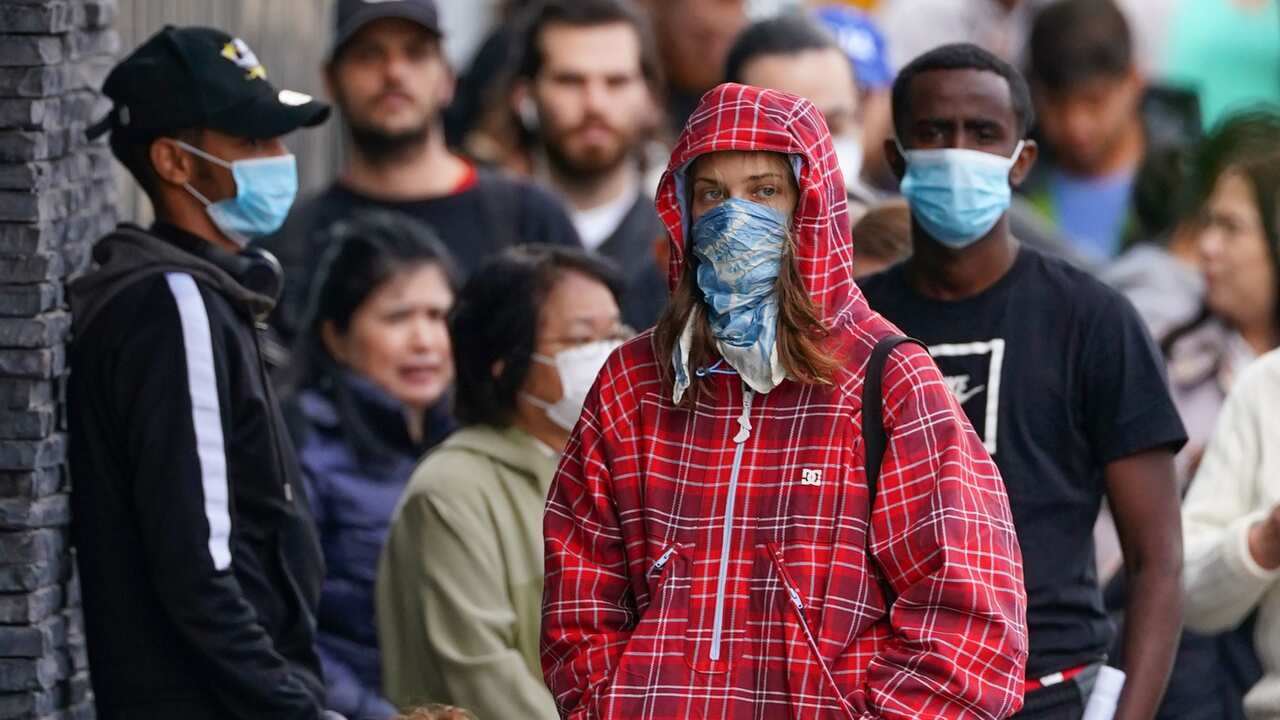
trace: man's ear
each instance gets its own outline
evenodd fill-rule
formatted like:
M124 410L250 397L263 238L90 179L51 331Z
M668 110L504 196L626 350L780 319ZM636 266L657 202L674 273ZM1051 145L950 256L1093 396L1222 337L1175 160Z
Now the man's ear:
M1147 79L1135 63L1130 69L1126 75L1125 80L1125 85L1130 97L1130 102L1133 108L1140 108L1146 92L1147 84Z
M161 137L153 140L149 148L149 158L156 176L162 181L178 186L182 186L192 181L195 175L195 160L193 156L181 148L175 138Z
M517 116L521 116L522 108L526 107L532 103L532 89L528 80L524 79L517 79L512 82L508 96L508 106L511 112Z
M514 82L509 95L509 107L519 121L524 130L532 134L537 134L541 127L539 110L533 96L533 88L530 81L521 79Z
M906 160L902 155L894 138L890 137L883 142L885 160L896 177L900 181L905 176L906 168Z
M323 63L320 68L326 97L329 101L336 103L337 98L335 77L336 73L335 61L331 60Z
M451 105L455 96L458 80L457 74L451 64L444 60L441 61L445 63L445 77L439 89L437 100L439 103L438 107L442 109L446 108Z
M1038 157L1038 145L1034 140L1025 139L1020 155L1015 160L1010 172L1010 182L1013 187L1018 187L1023 183L1030 173Z
M349 359L345 350L343 339L332 321L326 321L322 323L320 330L321 342L327 351L335 360L344 365L349 363Z

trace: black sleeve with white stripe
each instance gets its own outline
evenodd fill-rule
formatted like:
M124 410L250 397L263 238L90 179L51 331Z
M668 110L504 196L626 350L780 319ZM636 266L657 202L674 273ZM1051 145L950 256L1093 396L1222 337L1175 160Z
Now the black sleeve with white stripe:
M188 274L171 274L165 277L173 302L156 310L121 346L117 369L120 407L129 408L127 420L128 455L136 461L133 497L150 574L169 618L207 664L215 692L234 718L284 718L312 720L322 714L313 697L289 670L231 571L230 538L234 517L231 511L222 420L222 374L227 366L225 351L216 340L199 288Z

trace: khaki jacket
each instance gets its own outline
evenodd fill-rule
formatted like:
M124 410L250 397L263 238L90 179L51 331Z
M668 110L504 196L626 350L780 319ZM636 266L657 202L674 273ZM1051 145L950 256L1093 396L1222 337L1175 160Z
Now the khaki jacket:
M401 707L436 701L468 708L482 720L557 720L554 702L544 684L538 655L544 566L542 528L545 500L558 459L522 429L473 426L458 431L425 458L412 476L395 513L379 566L376 594L384 694Z

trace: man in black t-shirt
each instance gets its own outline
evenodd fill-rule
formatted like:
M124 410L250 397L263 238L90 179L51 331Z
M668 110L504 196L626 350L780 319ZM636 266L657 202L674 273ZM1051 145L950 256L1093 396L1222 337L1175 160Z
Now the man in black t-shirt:
M1032 114L1026 83L1009 65L973 45L951 45L926 53L903 69L893 90L896 140L885 147L912 210L913 258L860 283L872 307L929 348L1004 477L1023 553L1030 638L1026 703L1018 718L1078 718L1114 631L1104 611L1095 571L1092 529L1105 496L1119 525L1131 589L1122 666L1128 677L1117 718L1151 717L1164 690L1181 626L1180 526L1172 457L1186 437L1166 388L1162 361L1134 309L1120 295L1067 263L1019 245L1007 229L1011 184L1021 183L1034 163L1037 147L1024 137Z
M323 230L360 208L373 207L403 212L432 226L452 252L464 273L472 270L487 256L515 244L532 242L579 246L578 235L559 201L540 188L485 170L478 170L446 148L440 114L453 95L454 78L442 53L438 12L433 0L338 0L336 33L325 69L326 85L343 117L348 133L347 163L336 182L317 196L299 203L280 232L262 243L279 258L286 271L285 289L271 322L284 340L291 343L305 313L313 275L323 252Z

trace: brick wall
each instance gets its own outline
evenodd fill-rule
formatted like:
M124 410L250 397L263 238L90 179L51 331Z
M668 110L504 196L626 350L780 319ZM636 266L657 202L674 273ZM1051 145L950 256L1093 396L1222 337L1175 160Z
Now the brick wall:
M0 0L0 718L93 718L93 712L72 552L68 531L69 513L63 397L67 370L65 344L70 324L64 293L66 279L86 267L92 241L114 225L116 215L110 153L103 142L87 143L82 130L106 110L97 92L119 46L112 27L116 0Z

